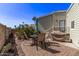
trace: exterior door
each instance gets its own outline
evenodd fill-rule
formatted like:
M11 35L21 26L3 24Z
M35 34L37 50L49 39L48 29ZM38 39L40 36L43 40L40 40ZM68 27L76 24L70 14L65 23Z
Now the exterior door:
M63 32L65 31L65 20L59 20L59 30Z

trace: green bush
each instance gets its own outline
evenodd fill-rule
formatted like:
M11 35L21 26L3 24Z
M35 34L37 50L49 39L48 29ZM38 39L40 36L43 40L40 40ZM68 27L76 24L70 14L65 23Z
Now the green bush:
M17 35L21 37L21 36L25 36L26 33L27 37L29 37L37 32L38 31L34 30L31 26L24 27L26 26L20 27L19 25L16 29L15 27L15 30L17 34Z

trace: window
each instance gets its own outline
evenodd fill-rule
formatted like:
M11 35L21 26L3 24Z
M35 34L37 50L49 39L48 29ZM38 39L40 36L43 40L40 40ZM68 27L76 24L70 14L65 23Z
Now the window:
M60 20L59 23L59 30L63 32L65 31L65 20Z
M71 24L71 28L74 28L74 21L72 21Z

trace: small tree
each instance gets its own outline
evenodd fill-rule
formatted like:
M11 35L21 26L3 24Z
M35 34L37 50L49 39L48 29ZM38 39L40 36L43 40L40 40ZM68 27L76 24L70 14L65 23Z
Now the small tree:
M16 28L16 25L13 26Z
M35 17L34 17L31 19L35 22L37 33L39 31L38 27L38 23L39 19Z

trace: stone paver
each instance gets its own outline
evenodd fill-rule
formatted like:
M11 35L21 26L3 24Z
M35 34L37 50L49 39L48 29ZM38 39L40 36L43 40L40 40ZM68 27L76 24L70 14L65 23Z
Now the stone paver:
M56 42L52 42L52 43L47 49L43 49L39 47L38 51L36 50L36 46L31 46L32 42L32 41L27 40L29 41L26 40L21 43L21 47L23 51L26 56L79 56L79 50L77 49L71 48L63 45L58 42L54 41Z
M59 42L60 44L73 48L79 50L79 46L78 48L75 44L66 42L61 42L63 43Z

